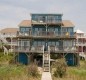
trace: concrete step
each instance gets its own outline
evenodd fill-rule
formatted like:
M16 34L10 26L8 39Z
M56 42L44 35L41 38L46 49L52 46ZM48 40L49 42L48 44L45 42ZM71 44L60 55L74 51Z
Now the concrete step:
M44 72L43 71L41 80L52 80L51 73L49 72Z
M44 72L49 72L49 67L44 67Z

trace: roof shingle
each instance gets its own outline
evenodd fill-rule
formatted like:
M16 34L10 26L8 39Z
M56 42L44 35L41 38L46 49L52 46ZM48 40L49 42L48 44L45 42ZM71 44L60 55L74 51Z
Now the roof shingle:
M61 27L75 27L75 25L69 20L63 20L62 23L63 26Z
M31 20L23 20L19 25L19 27L31 27Z
M2 29L0 32L1 33L16 33L18 30L18 28L4 28L6 29Z

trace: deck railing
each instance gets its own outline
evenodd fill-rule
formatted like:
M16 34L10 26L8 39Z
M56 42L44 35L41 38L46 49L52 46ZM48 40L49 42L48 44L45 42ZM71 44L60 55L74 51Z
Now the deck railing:
M15 46L14 51L15 52L29 52L30 50L30 46Z
M62 24L62 23L61 19L57 19L57 20L54 19L50 20L52 19L45 20L47 19L43 20L37 19L39 20L32 20L32 24L42 24L40 25L45 24Z
M31 52L33 52L44 53L44 46L35 46L37 47L32 46L31 48Z
M73 46L69 47L65 47L67 46L62 47L58 46L60 47L54 46L49 46L48 50L49 48L50 50L50 52L77 52L77 51L76 47L71 47Z
M43 53L44 51L44 46L35 46L37 47L31 46L32 47L28 46L17 46L14 48L14 52L30 52Z
M17 34L17 36L21 36L24 37L22 36L26 37L24 36L30 37L28 36L39 37L75 37L74 33L72 32L62 32L58 31L60 32L50 31L36 31L32 33L30 31L26 32L22 32L18 31Z
M24 32L22 32L18 31L17 34L17 36L31 36L31 32L30 31Z
M36 31L38 32L34 32L33 36L34 36L38 37L36 36L41 37L45 37L43 36L48 37L75 37L74 33L72 32L61 32L49 31Z

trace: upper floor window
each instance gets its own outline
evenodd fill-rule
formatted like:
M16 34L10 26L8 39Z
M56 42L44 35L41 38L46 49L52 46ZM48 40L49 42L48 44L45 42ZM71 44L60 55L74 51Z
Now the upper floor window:
M21 33L22 32L25 32L25 28L20 28Z
M20 27L20 31L23 32L29 32L31 29L27 27Z
M45 22L46 21L46 17L44 16L39 16L39 22Z
M68 28L68 32L73 32L73 28Z
M30 41L26 40L20 40L18 41L19 45L20 46L30 46Z
M62 28L62 32L67 32L67 28Z
M46 31L46 28L39 28L39 31Z
M52 22L53 20L53 16L48 16L47 18L47 22Z

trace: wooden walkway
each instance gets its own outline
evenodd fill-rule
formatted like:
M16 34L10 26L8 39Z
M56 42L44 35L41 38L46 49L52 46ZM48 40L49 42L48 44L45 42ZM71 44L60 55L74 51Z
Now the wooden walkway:
M41 80L52 80L51 73L49 72L44 72L43 71Z

